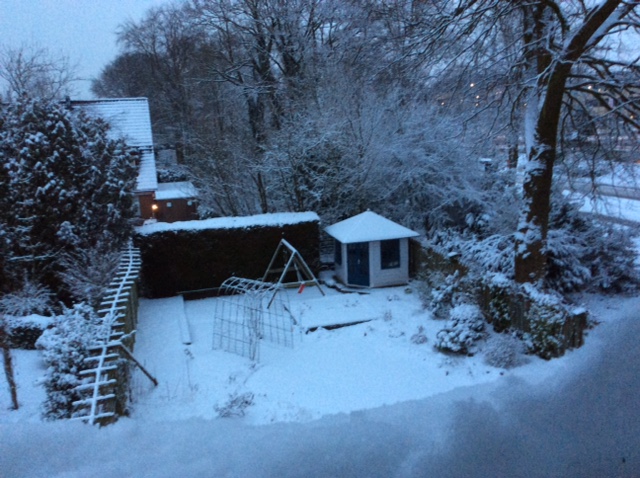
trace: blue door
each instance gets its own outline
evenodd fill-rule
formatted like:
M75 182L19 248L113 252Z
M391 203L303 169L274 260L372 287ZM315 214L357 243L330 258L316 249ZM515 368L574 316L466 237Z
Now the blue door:
M347 261L348 283L354 285L369 286L369 242L361 242L347 244Z

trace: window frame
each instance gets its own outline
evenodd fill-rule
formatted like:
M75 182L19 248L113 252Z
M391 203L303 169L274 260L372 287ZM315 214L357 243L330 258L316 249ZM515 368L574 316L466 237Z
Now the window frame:
M380 265L382 270L399 269L402 264L400 239L392 239L388 240L380 240Z

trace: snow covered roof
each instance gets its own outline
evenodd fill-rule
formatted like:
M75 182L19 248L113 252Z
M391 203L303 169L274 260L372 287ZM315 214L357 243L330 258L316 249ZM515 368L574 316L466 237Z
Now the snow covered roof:
M139 148L142 152L135 193L156 191L158 186L150 115L148 102L147 98L119 98L117 99L102 99L82 101L72 101L72 105L84 109L88 114L102 118L109 123L111 127L109 134L114 139L121 138L125 139L128 145Z
M306 222L319 222L319 217L316 213L310 212L303 212L299 213L277 213L238 217L225 217L202 220L182 221L170 223L159 222L144 225L136 228L137 233L144 235L167 231L184 230L219 229L246 228L261 226L275 226L295 224Z
M193 198L197 196L197 190L191 182L187 181L183 181L181 182L159 183L155 194L155 199L158 200L185 199Z
M366 211L362 213L327 227L325 231L334 238L343 243L350 243L376 241L394 239L406 238L420 236L417 232L400 225L373 212Z

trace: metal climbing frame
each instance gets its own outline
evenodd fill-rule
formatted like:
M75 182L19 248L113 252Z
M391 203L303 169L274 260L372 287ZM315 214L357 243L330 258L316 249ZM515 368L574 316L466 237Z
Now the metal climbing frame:
M279 345L293 347L293 334L296 322L291 314L287 296L279 292L281 285L251 279L232 277L223 282L220 288L220 298L216 302L213 333L213 348L235 353L255 361L259 361L259 340L266 340Z
M297 249L284 239L281 239L262 279L265 283L269 277L275 274L279 276L276 284L286 287L292 285L300 286L311 285L316 285L324 297L325 294L319 282ZM296 273L297 281L288 283L284 281L287 273L293 269ZM284 258L285 262L283 269L275 267L278 257ZM269 308L275 296L274 295L268 305Z

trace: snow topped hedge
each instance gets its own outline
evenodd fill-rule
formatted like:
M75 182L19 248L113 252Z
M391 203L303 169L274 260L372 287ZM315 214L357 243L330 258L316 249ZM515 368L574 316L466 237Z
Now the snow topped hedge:
M214 291L223 281L232 276L256 279L262 278L281 239L285 239L297 249L312 269L317 269L319 264L319 216L314 213L280 213L241 217L232 217L171 223L157 223L139 227L133 243L141 250L142 266L142 293L147 297L168 297L183 292L199 292Z
M286 225L293 225L308 222L320 222L319 216L313 212L284 212L282 213L272 213L238 217L224 217L190 221L183 221L171 223L158 222L146 224L135 229L138 234L145 235L161 232L187 230L227 229L261 227L276 227Z

